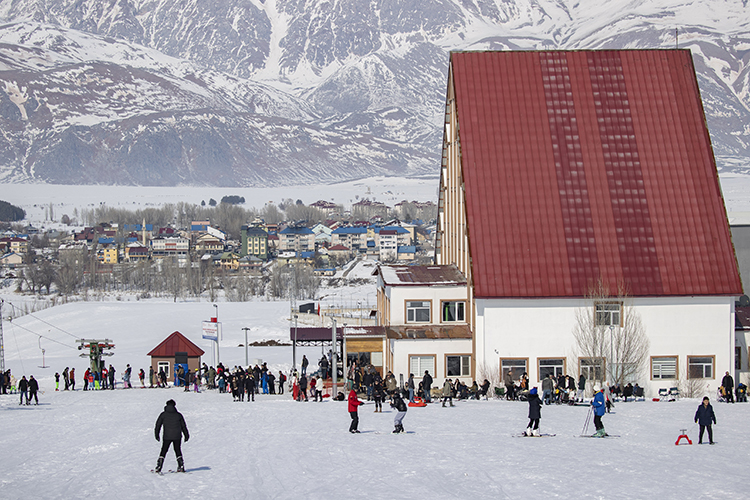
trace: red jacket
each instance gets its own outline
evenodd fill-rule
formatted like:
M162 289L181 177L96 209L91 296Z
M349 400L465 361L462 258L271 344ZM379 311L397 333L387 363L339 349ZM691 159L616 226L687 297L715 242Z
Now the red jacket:
M358 406L365 404L358 400L355 390L351 390L348 397L348 412L357 412Z

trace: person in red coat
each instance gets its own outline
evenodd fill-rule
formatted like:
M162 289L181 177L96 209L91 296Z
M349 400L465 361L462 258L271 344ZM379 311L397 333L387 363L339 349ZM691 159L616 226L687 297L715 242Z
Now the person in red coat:
M355 390L351 390L348 397L348 410L352 420L349 430L350 433L357 433L361 432L357 429L359 421L358 414L358 407L364 403L358 400Z

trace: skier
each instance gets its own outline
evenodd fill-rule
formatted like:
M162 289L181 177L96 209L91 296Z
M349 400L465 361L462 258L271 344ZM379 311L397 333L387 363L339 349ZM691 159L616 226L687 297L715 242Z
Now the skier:
M279 394L282 395L284 394L284 386L287 379L287 378L283 373L282 371L279 371Z
M364 403L358 400L356 392L352 389L349 394L348 399L348 409L350 416L352 420L349 430L350 433L359 433L361 432L357 429L359 421L358 414L358 407Z
M183 459L181 451L181 439L183 434L187 443L189 439L189 434L183 415L176 410L176 405L175 401L170 399L157 419L155 427L155 439L159 442L161 428L164 427L162 446L155 470L155 472L160 473L162 469L164 458L171 444L175 453L178 465L177 472L185 472Z
M115 378L116 370L110 363L108 372L109 380L109 386L110 390L114 390L115 388Z
M29 385L28 382L24 374L18 384L18 390L20 394L20 400L19 405L24 405L24 396L26 399L26 405L30 404L29 403L28 390Z
M64 386L64 391L70 390L69 389L70 384L69 375L69 369L70 368L66 367L63 372Z
M57 393L59 390L60 375L57 371L55 374L56 387L55 390ZM4 390L4 387L3 388Z
M123 382L124 388L132 388L132 386L130 382L131 377L132 369L129 364L127 364L126 369L123 376Z
M75 369L71 368L69 372L70 388L70 390L75 391Z
M716 425L716 418L708 397L704 397L695 414L694 419L695 423L698 423L700 427L698 444L702 444L703 435L705 430L708 430L709 444L714 445L712 429L712 423Z
M29 394L27 398L27 405L30 404L30 400L33 398L35 400L35 404L38 405L38 400L37 393L39 389L38 383L36 379L31 375L28 382Z
M442 403L442 407L445 407L446 400L449 400L451 407L455 406L452 401L452 387L451 380L449 377L445 382L442 390L443 398Z
M306 403L308 401L307 390L307 379L305 374L302 374L299 380L299 389L298 394L297 401L301 401L303 396Z
M391 403L391 407L395 408L397 412L396 416L394 418L394 424L395 428L393 433L398 433L405 432L403 426L402 421L406 414L407 410L407 406L401 397L400 394L396 393L393 398L393 402Z
M541 417L541 411L542 403L538 396L538 392L536 386L530 390L528 398L529 407L529 411L528 415L529 419L529 423L524 433L527 436L540 436L539 427L539 421Z
M143 369L141 367L138 374L142 389L143 388L145 388L145 382L144 384L145 377L145 373Z
M602 388L597 391L591 404L594 410L594 421L596 430L595 437L603 437L607 436L601 418L606 413L606 405L605 401L604 388Z

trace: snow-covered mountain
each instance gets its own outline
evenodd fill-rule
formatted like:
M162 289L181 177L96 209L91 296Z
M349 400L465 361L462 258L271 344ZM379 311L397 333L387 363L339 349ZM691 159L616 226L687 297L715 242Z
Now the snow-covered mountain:
M562 49L679 47L692 49L714 147L722 169L750 171L750 8L745 0L184 0L0 0L0 178L7 181L40 180L49 182L154 185L282 185L340 181L375 175L433 176L438 173L448 52L460 49Z

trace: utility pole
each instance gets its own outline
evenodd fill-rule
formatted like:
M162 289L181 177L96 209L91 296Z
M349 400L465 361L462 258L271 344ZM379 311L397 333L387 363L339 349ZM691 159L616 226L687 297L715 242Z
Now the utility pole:
M3 332L2 319L2 307L4 303L4 299L0 299L0 373L5 373L4 345Z
M244 344L245 350L245 366L249 366L248 349L248 341L247 332L250 328L245 327L241 329L245 330L244 331L245 337L245 346Z
M332 317L332 354L331 358L333 387L332 390L332 397L336 397L338 393L337 390L337 362L336 323L336 319Z

